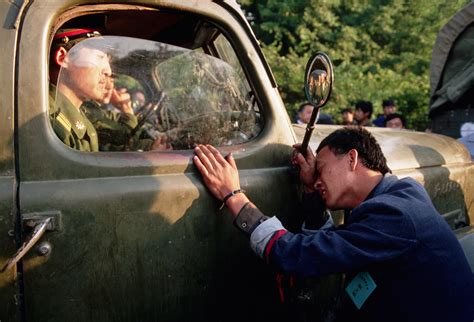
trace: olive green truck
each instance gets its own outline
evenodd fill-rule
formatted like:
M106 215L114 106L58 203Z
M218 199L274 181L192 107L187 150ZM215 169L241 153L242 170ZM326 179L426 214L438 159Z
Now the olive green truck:
M299 185L289 163L292 145L302 141L305 128L291 123L271 72L257 41L238 4L232 1L160 0L87 1L83 0L11 0L0 2L2 52L0 56L0 267L0 321L227 321L300 320L329 321L337 306L342 276L330 276L324 279L302 281L281 300L274 273L250 251L247 239L233 227L230 216L208 192L192 162L193 146L197 143L213 143L224 153L233 152L240 171L242 187L265 214L278 216L289 227L298 228ZM115 86L128 89L136 109L154 107L145 114L137 132L141 139L153 140L165 134L172 149L157 151L131 149L84 152L70 148L60 141L53 130L49 115L51 92L49 69L52 39L59 29L89 28L100 32L115 78ZM474 167L467 149L454 139L442 135L377 128L371 130L380 143L392 170L399 177L411 176L424 185L438 210L460 237L471 233L474 220ZM312 149L337 126L317 125L310 142Z

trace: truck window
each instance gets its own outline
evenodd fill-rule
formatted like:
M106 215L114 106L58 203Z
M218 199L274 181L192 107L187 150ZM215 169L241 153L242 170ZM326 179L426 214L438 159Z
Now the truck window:
M53 130L62 141L71 148L83 151L124 151L179 150L191 149L197 144L212 144L216 146L225 146L242 144L256 137L262 129L263 119L256 101L252 94L250 85L230 44L222 35L214 38L219 57L215 57L202 47L188 48L163 42L129 37L102 34L81 41L68 50L60 62L57 80L51 87L49 112Z

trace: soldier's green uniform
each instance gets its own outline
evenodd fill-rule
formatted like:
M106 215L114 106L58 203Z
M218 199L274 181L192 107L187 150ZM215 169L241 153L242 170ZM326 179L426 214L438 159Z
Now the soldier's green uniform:
M137 117L131 114L108 111L105 107L100 105L93 101L88 101L83 103L81 109L94 126L98 134L100 146L99 147L100 151L123 151L128 149L133 150L149 150L153 140L149 139L139 139L135 136L130 143L130 133L138 125Z
M70 147L81 151L94 152L99 151L98 137L95 129L93 125L84 114L84 113L75 107L64 95L57 91L55 86L51 84L49 97L50 101L50 118L52 126L56 134L64 144Z

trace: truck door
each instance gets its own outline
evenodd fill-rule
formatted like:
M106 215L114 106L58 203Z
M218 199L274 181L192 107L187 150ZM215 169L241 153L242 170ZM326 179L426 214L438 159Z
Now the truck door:
M78 5L80 1L34 1L24 13L18 57L18 113L19 202L24 234L45 220L51 220L44 234L23 260L26 310L26 319L33 321L177 321L201 320L218 321L279 319L277 307L278 294L268 268L251 253L246 239L232 225L230 216L204 187L192 161L192 145L204 140L219 145L222 153L232 152L240 169L242 187L266 214L283 216L292 213L295 191L288 168L289 156L294 139L287 114L249 30L231 7L205 1L182 1L178 3L150 1L148 7L133 4ZM49 55L53 36L57 29L78 26L99 28L110 51L112 72L119 74L114 81L131 92L141 86L148 108L155 107L157 94L165 92L166 98L151 115L157 119L142 130L139 139L155 140L154 134L165 133L174 150L152 151L130 148L125 151L114 151L101 142L101 152L83 152L66 145L56 135L50 121ZM239 99L253 117L242 119L243 112L232 108ZM192 106L198 111L212 107L204 113L189 116ZM11 175L1 185L8 186L12 181Z
M14 71L17 29L15 27L15 22L18 12L17 1L0 2L0 18L2 25L0 32L0 38L5 47L0 56L0 134L0 270L4 267L7 261L15 251L15 237L14 230L17 213L15 204L16 196L15 162L14 147L14 111L13 107L14 97ZM12 269L0 273L0 300L1 304L0 321L8 321L16 319L17 306L21 300L18 296L17 269Z

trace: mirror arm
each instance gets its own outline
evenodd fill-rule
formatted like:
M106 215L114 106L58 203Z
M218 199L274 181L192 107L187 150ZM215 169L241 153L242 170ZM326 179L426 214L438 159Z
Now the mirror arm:
M301 152L305 158L307 154L307 150L312 133L315 127L315 123L319 115L320 107L321 106L316 105L311 116L310 120L307 125L306 128L305 134L301 147Z

